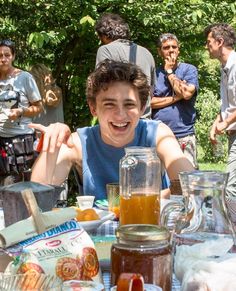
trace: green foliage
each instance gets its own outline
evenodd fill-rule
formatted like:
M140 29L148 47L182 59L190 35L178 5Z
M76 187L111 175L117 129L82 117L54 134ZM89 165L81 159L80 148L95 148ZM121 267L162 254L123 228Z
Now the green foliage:
M219 111L220 106L220 102L216 95L211 91L207 89L202 90L198 97L196 104L196 109L198 114L198 118L195 126L197 137L198 145L201 149L199 155L199 159L206 162L225 162L226 154L226 138L224 135L222 138L223 145L225 154L221 157L214 156L213 152L213 148L211 144L209 139L209 135L210 129Z

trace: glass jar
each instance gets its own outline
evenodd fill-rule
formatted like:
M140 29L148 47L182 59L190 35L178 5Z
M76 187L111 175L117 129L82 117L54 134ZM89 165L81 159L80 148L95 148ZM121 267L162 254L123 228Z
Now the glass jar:
M125 272L128 273L140 273L144 278L144 282L157 285L162 287L163 291L170 291L172 282L172 249L170 243L170 233L166 228L159 226L147 224L138 224L134 225L122 225L116 230L117 242L112 245L111 252L111 280L112 286L116 285L120 274Z
M120 186L120 224L159 224L160 210L160 197L161 175L161 164L156 152L156 148L140 147L130 147L125 149L125 156L120 161L120 170L119 174L120 180L119 182Z

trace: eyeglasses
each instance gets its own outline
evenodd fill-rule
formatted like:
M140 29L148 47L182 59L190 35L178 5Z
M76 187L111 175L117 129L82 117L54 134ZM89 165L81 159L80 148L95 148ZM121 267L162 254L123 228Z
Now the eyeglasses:
M165 46L162 46L162 49L165 50L169 50L170 48L175 49L179 48L178 47L177 45L169 45Z
M8 39L4 39L6 40L0 40L0 46L2 46L15 47L15 43L12 41Z

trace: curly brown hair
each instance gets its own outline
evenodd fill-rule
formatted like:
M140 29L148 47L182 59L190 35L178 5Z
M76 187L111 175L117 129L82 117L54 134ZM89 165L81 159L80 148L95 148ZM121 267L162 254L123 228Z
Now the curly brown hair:
M100 36L105 36L112 40L113 41L117 39L129 39L130 35L129 27L128 25L123 18L116 14L110 13L104 13L101 17L97 22L95 26L96 33Z
M97 68L89 76L87 80L86 91L87 101L91 103L96 104L96 97L101 90L107 90L110 84L114 82L124 82L128 83L132 86L137 89L141 104L142 109L146 104L150 91L150 87L148 84L147 78L140 68L134 64L109 60L107 59L99 64Z

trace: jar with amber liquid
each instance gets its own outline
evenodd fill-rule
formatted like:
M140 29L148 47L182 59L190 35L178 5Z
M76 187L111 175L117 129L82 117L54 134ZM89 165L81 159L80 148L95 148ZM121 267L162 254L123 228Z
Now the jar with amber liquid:
M171 291L172 279L172 249L170 243L170 232L164 227L147 224L132 224L128 225L122 225L116 230L117 242L112 245L111 252L111 280L112 286L116 285L120 274L123 273L139 273L144 277L144 282L160 286L165 291Z
M161 175L161 163L156 152L156 148L144 147L127 147L125 150L125 156L120 161L119 169L120 199L120 225L131 224L151 224L158 225L160 217L160 197Z

